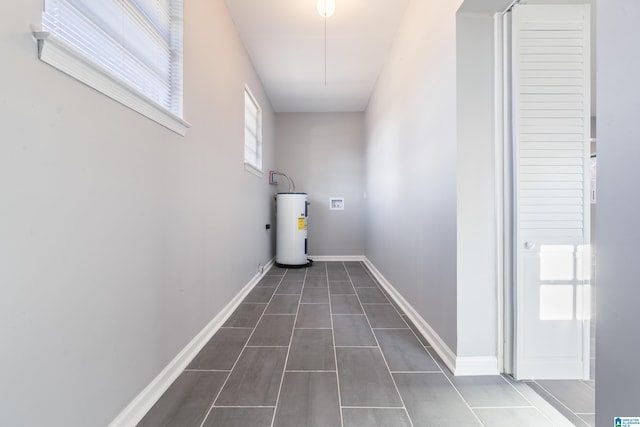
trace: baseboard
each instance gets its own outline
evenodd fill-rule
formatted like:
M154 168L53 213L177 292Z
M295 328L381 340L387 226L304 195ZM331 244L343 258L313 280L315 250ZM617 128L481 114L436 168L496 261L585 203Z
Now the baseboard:
M308 258L314 261L331 261L354 262L361 262L365 260L365 256L361 255L341 256L320 256L308 255Z
M490 356L470 357L458 357L428 323L398 291L393 286L380 272L370 260L365 257L364 262L375 278L394 300L421 333L431 345L434 350L453 374L457 376L499 375L497 367L497 357Z
M456 367L454 373L457 376L467 376L490 375L499 375L498 368L497 370L498 364L497 357L493 356L481 356L477 357L456 357Z
M222 326L249 293L274 264L274 258L265 265L263 272L252 278L242 289L180 352L124 409L109 425L109 427L136 426L139 422L195 357L205 345Z
M455 373L456 361L456 355L426 321L404 298L393 286L379 271L369 259L365 257L364 262L376 279L404 312L413 323L419 331L428 341L434 350L440 357L449 369Z

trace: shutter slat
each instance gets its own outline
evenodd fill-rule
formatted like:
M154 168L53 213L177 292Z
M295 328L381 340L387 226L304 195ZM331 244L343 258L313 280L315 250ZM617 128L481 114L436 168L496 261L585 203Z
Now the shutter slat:
M558 181L583 182L583 174L571 174L567 173L557 174L551 173L529 174L521 173L521 182L537 182L554 181Z
M573 70L551 69L541 69L537 70L522 70L520 77L524 79L535 78L584 78L584 74L583 70Z
M525 166L578 166L583 167L584 163L582 159L574 158L560 158L548 157L546 158L524 158L520 160L520 165Z
M574 189L583 190L584 186L582 181L522 181L519 185L519 189L523 191L531 189L532 190L550 190L550 193L557 190Z
M520 206L552 206L573 205L582 207L584 205L582 197L574 197L576 198L568 197L563 198L543 197L524 197L524 196L520 198Z
M542 190L536 189L523 189L521 192L522 197L539 198L583 198L584 190L575 190L569 189L557 190L546 189Z
M584 34L582 29L576 30L563 30L547 29L543 31L522 31L520 34L520 39L524 41L531 39L538 40L543 39L560 40L571 39L575 39L580 40L580 42L584 43L583 38Z
M578 109L555 109L551 110L550 109L535 109L537 110L530 109L521 111L520 115L523 119L532 118L547 118L551 119L556 118L562 119L563 118L578 118L582 119L585 111Z
M545 165L521 165L520 170L521 175L541 173L540 174L546 173L553 174L555 173L560 174L584 174L584 170L582 165L575 166L559 165L561 166Z
M576 213L583 214L583 208L581 203L573 205L551 205L551 206L535 204L533 205L527 205L521 206L521 213Z

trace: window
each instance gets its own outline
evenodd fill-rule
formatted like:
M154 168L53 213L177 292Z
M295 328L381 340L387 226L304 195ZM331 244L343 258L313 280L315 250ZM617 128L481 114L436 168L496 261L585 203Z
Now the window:
M246 168L251 171L262 173L262 110L248 88L245 88L245 144L244 155Z
M133 109L182 135L189 126L182 118L182 55L183 43L182 0L45 0L41 31L33 32L37 40L40 59Z

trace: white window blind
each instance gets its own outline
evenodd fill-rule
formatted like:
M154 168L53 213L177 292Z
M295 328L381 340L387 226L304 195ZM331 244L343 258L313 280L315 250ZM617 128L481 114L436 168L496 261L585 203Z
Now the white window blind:
M183 39L182 0L45 0L42 24L42 30L48 34L39 47L41 59L128 106L165 125L166 118L157 119L158 112L144 104L150 104L162 113L168 113L169 117L185 128L189 125L182 120L182 59ZM50 41L54 44L54 52L46 52ZM123 85L115 89L114 84ZM140 99L132 99L133 94Z
M261 173L262 169L262 112L257 102L248 89L245 89L245 148L244 153L245 161L245 165L254 169Z

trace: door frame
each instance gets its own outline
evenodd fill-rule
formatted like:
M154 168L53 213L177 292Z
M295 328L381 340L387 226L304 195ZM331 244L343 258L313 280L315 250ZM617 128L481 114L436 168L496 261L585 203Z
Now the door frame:
M510 30L510 10L515 1L505 11L494 14L494 41L495 75L494 85L495 93L495 148L496 224L497 260L496 271L498 291L498 362L501 372L513 375L515 339L514 317L513 268L514 264L513 249L514 244L513 221L513 182L512 123L511 119L512 109L511 91Z

